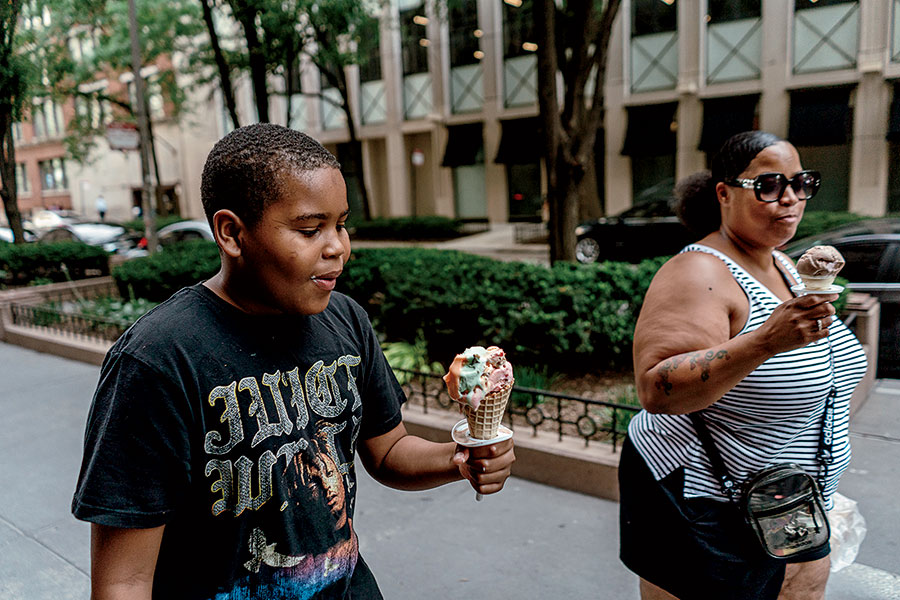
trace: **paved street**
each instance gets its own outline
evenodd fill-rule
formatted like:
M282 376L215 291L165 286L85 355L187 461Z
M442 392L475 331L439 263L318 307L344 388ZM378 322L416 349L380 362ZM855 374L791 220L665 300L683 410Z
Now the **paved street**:
M617 505L610 502L513 478L502 493L476 504L471 489L460 483L424 493L404 493L388 490L361 474L356 524L362 551L376 575L388 600L438 599L464 594L471 600L559 598L638 600L636 581L617 561ZM89 597L89 526L74 520L68 510L80 460L83 427L98 368L0 343L0 377L5 384L0 403L4 426L0 431L0 468L4 483L0 491L0 597L5 600L61 600ZM828 593L828 600L900 600L900 529L900 510L896 498L900 485L900 381L882 381L853 423L854 461L840 491L858 500L870 527L857 563L833 576Z

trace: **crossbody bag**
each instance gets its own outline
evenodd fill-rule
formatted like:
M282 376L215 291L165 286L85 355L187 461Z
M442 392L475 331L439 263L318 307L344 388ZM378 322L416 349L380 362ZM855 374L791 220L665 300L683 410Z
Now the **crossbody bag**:
M791 463L772 466L756 472L739 485L729 474L720 453L713 440L706 422L700 412L688 414L710 460L714 474L727 498L738 507L745 521L753 531L765 553L773 558L798 560L815 554L829 542L830 530L824 504L823 489L828 476L828 469L833 459L832 455L835 399L837 392L834 379L834 361L829 338L829 350L832 379L831 390L826 398L821 437L816 457L820 465L818 481L798 465Z

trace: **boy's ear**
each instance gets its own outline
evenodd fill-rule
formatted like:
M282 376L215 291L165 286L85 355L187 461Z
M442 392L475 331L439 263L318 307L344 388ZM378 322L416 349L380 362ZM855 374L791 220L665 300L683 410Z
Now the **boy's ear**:
M223 209L216 212L213 217L212 229L216 240L221 250L227 255L233 258L238 258L241 254L242 242L241 235L245 227L241 219L231 210Z

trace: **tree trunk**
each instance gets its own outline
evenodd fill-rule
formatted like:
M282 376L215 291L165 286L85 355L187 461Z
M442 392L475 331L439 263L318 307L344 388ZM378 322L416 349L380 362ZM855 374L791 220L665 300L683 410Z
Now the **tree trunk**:
M267 75L265 53L256 28L256 10L249 6L242 0L232 0L232 6L235 16L242 26L247 44L252 85L257 108L259 122L264 123L269 122Z
M340 84L338 88L341 94L343 103L342 108L346 117L350 142L350 147L352 159L357 176L361 202L363 211L363 219L367 221L371 219L371 211L364 172L362 150L362 145L357 135L356 126L353 116L350 103L348 85L346 74L341 68L338 77Z
M0 110L0 147L0 182L2 186L0 191L6 216L14 237L14 243L21 244L25 242L22 223L17 201L17 184L15 175L16 167L14 142L12 130L13 118L8 106L3 106Z
M210 39L218 72L220 78L224 101L233 125L236 128L240 127L236 106L234 91L230 76L230 71L220 45L218 35L215 29L212 12L212 8L209 4L210 0L201 0L204 21L206 25Z
M147 118L148 127L150 152L153 164L155 180L155 186L153 186L151 197L155 199L154 207L156 214L163 217L168 216L168 211L165 203L161 201L160 190L162 184L155 142L155 135L153 129L152 120ZM149 115L149 106L145 102L145 114Z

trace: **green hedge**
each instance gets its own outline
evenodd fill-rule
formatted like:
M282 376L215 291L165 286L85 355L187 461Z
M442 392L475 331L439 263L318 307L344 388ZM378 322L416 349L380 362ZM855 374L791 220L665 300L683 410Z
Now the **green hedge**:
M796 233L792 240L797 240L809 236L816 235L833 228L843 225L871 218L869 217L848 212L816 211L807 211L798 225Z
M138 258L125 262L113 269L112 273L122 298L142 298L157 302L161 302L183 287L191 285L212 276L219 270L220 260L216 243L204 240L193 240L169 246L164 250L150 256Z
M604 263L593 265L559 264L551 268L523 263L506 263L453 251L390 248L356 250L337 287L358 301L369 313L377 330L389 340L414 343L420 329L424 334L430 358L448 363L456 353L473 344L496 344L505 348L517 365L545 365L562 372L630 366L633 328L646 288L665 257L633 265L622 263Z
M109 271L108 255L102 248L72 241L63 241L54 243L28 244L0 244L0 282L4 286L20 286L38 283L59 282L108 275Z
M461 221L439 216L424 216L420 217L378 218L367 221L354 221L350 225L352 239L376 240L436 240L457 238L461 235Z

